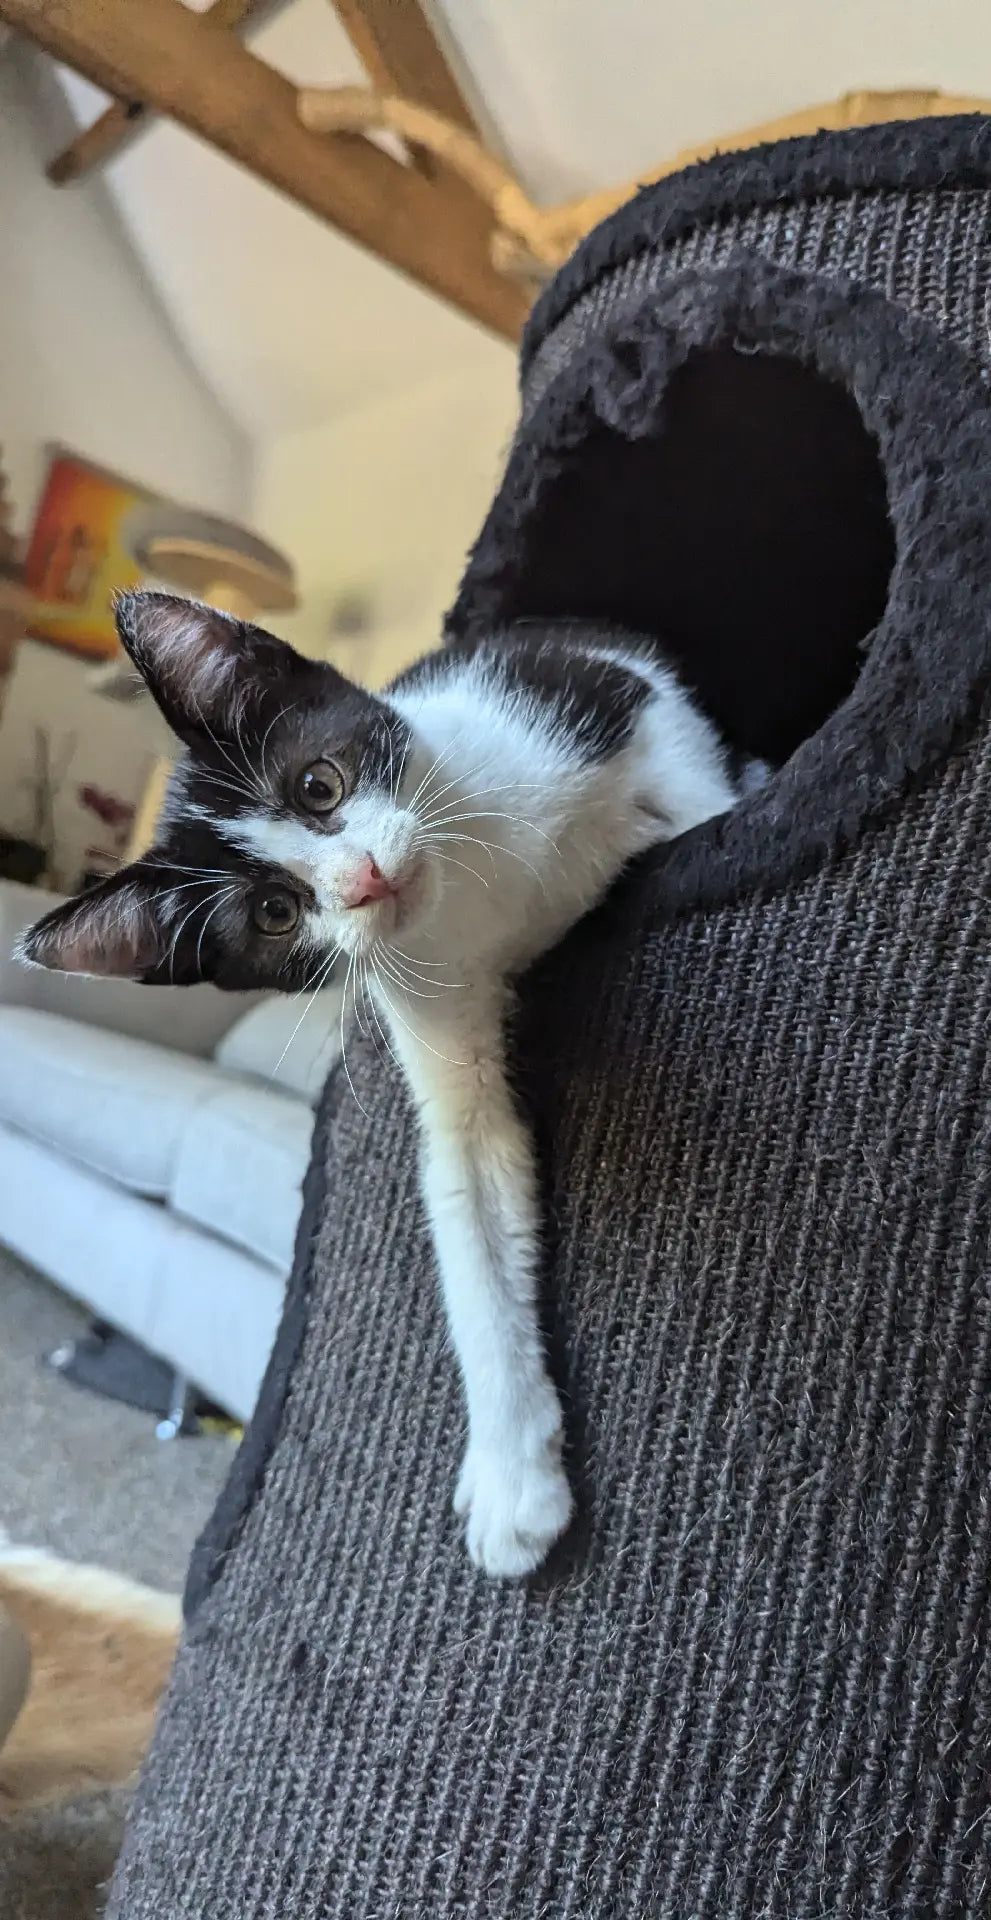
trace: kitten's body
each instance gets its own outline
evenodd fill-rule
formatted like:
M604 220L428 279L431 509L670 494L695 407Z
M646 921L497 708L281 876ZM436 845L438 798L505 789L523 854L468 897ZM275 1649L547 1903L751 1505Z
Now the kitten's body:
M407 1079L421 1119L423 1189L468 1410L469 1440L456 1495L473 1559L493 1575L520 1575L537 1565L570 1518L571 1498L561 1463L561 1411L543 1359L535 1309L540 1220L531 1143L505 1078L504 1031L512 978L597 903L631 857L731 807L756 774L735 775L716 733L672 672L639 641L537 625L429 657L377 701L269 639L183 603L136 595L123 604L122 636L191 754L177 778L154 860L40 923L25 951L44 964L130 972L147 979L211 977L226 985L318 986L331 964L344 965L357 1002L369 1000ZM255 924L279 896L293 899L299 917L284 934ZM314 818L298 784L312 786L314 765L340 799Z

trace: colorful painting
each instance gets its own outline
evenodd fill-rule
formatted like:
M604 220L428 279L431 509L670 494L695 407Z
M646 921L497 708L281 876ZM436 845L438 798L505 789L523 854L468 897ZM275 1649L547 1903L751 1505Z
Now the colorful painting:
M63 645L95 658L110 658L118 651L111 604L114 591L138 585L144 577L127 538L127 522L136 509L147 505L155 497L122 478L107 472L78 457L56 450L52 455L28 550L23 582L35 601L28 628L33 637Z

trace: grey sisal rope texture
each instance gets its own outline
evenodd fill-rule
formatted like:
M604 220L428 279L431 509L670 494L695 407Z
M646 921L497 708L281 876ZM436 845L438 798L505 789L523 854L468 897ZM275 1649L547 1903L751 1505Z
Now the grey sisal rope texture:
M978 698L956 745L847 847L792 884L676 914L662 906L651 870L635 874L522 985L516 1082L541 1146L546 1214L545 1324L552 1367L562 1390L579 1519L544 1570L521 1586L489 1583L468 1564L449 1503L463 1423L417 1191L415 1133L398 1079L359 1035L348 1052L355 1092L336 1074L323 1103L282 1347L234 1493L203 1546L186 1637L133 1811L109 1907L109 1920L984 1920L991 1906L991 1122L991 726ZM891 287L947 285L945 189L900 198L889 184L855 221L887 236ZM939 312L910 297L965 348L981 288L951 290ZM748 241L758 252L784 219L770 208ZM911 274L898 249L932 250Z

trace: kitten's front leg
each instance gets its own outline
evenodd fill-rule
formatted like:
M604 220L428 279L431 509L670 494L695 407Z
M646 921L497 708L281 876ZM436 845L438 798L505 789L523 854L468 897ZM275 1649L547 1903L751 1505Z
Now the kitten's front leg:
M537 1567L569 1522L573 1504L561 1461L561 1409L546 1368L537 1321L538 1211L532 1145L512 1103L505 1076L499 1004L459 993L441 1011L417 1012L403 1028L390 1007L390 1022L421 1116L423 1193L432 1229L450 1330L464 1382L469 1426L468 1444L455 1495L455 1508L465 1518L467 1543L473 1561L493 1576L520 1576Z

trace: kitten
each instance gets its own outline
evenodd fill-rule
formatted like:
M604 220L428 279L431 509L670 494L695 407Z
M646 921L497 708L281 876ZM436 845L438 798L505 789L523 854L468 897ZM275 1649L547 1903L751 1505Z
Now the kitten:
M430 656L376 697L258 629L186 600L140 592L120 598L117 615L121 640L187 752L174 775L155 846L135 864L50 913L24 937L21 956L43 966L163 983L211 980L224 989L317 990L337 968L373 1012L405 1074L421 1119L423 1194L467 1405L468 1440L454 1499L473 1561L493 1576L519 1576L536 1567L568 1524L573 1504L562 1462L562 1412L545 1364L536 1312L540 1216L532 1147L506 1078L503 1037L514 977L598 902L630 858L733 806L762 770L733 768L717 733L649 641L534 621Z

